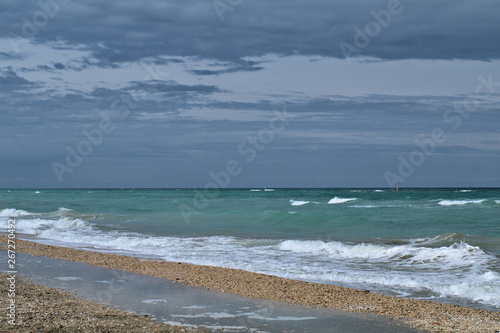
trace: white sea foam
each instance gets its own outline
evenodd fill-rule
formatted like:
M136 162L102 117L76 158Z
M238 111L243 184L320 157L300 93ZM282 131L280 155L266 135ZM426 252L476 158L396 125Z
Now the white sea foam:
M374 192L386 192L383 190L374 190Z
M273 189L267 189L266 187L265 191L276 191Z
M500 200L495 200L496 205L497 204L500 204Z
M484 202L488 200L485 199L478 199L474 200L442 200L437 204L444 206L462 205L469 204L479 204Z
M473 192L471 191L473 190L461 190L457 192L464 193Z
M249 314L247 318L259 320L276 321L295 321L314 320L319 318L317 317L311 317L313 316L305 317L281 316L274 317L259 315L261 314L257 314L253 313L255 314Z
M81 277L67 276L63 276L61 277L54 277L55 280L66 281L74 281L83 279Z
M193 305L189 306L184 306L181 308L190 309L202 309L207 308L207 306L197 305Z
M309 203L309 201L305 201L295 200L291 199L293 200L290 200L292 206L301 206Z
M329 204L339 204L352 201L357 200L357 198L341 198L335 197L331 199L330 199L328 203Z
M165 299L145 299L147 300L142 300L142 303L151 304L165 304L169 302Z
M258 191L263 191L260 189L250 189L249 191L257 192Z

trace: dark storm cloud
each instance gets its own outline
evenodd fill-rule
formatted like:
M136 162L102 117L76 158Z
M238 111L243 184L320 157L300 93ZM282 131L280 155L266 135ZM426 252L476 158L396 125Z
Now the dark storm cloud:
M442 117L453 105L468 99L467 95L446 96L439 91L433 96L359 95L371 90L351 88L347 93L358 97L328 95L322 98L311 98L304 87L315 73L299 72L297 86L291 94L266 91L268 74L281 75L262 65L267 60L250 58L274 53L279 56L302 55L345 58L340 45L349 45L357 50L352 55L370 57L363 62L407 59L459 59L488 60L500 58L498 35L500 6L494 1L452 1L366 0L344 1L318 0L244 0L221 14L212 0L180 0L158 1L121 0L100 1L20 0L0 3L0 29L2 37L11 38L13 48L0 50L0 61L20 64L16 68L0 66L0 94L3 103L0 115L0 170L5 179L23 179L32 186L126 186L131 178L142 178L131 186L203 186L207 172L217 170L230 159L246 160L238 151L239 145L268 127L274 111L282 111L283 106L267 99L287 100L289 123L262 151L251 166L245 165L245 176L235 181L235 186L251 186L262 181L285 186L375 185L384 184L383 173L398 167L398 154L407 154L416 148L414 139L427 137L439 126L449 138L436 149L435 160L449 167L433 164L431 158L423 167L461 179L460 173L448 172L461 163L465 166L498 165L500 142L498 138L499 108L498 95L490 94L479 101L479 107L458 126ZM68 147L76 150L79 143L88 139L84 131L96 130L103 119L112 121L113 127L73 173L65 175L65 184L59 183L50 166L53 161L64 162ZM197 77L199 84L182 82L182 75L175 81L128 81L141 79L133 73L142 64L166 65L171 63ZM234 79L250 81L243 83L256 86L256 94L251 97L221 89ZM106 81L107 71L85 71L96 67L115 69L113 80ZM345 183L324 182L324 176L331 175L345 179ZM40 49L15 37L29 37L34 44L48 43ZM403 66L398 62L387 61L389 70L396 71ZM367 33L366 28L381 20L378 32ZM397 4L397 12L385 17L390 3ZM42 23L44 8L50 12ZM487 174L492 177L499 173L494 170ZM49 2L58 6L47 9ZM125 74L131 67L131 77Z
M317 0L313 1L291 0L263 0L245 1L224 13L221 21L212 1L183 0L159 1L121 0L107 1L97 0L59 4L57 11L34 31L27 28L27 24L35 19L33 15L42 10L36 1L25 0L5 3L0 15L0 30L7 36L22 36L29 32L35 40L41 42L59 39L91 50L101 66L159 56L191 56L229 61L236 64L231 70L258 70L255 66L245 67L239 64L243 57L275 53L281 55L297 54L344 58L345 54L338 45L343 42L359 48L355 55L389 59L472 59L481 60L498 59L500 55L500 45L497 41L500 7L495 1L430 1L401 1L397 7L398 11L390 17L380 18L380 13L397 0L343 1ZM370 21L376 22L375 15L384 23L367 40L356 36L358 27L362 32ZM200 75L218 75L218 70L195 72Z

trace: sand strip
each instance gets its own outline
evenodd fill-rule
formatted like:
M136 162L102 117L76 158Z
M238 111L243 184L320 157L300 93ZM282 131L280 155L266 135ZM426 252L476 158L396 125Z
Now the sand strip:
M16 239L16 251L36 255L69 260L163 278L194 286L226 292L249 297L308 306L316 306L355 312L362 312L383 315L405 319L414 327L437 332L492 332L500 331L500 312L472 309L455 305L386 296L370 292L337 286L286 279L278 277L233 269L149 260L112 254L93 252L42 244ZM0 236L0 241L5 244L7 237Z

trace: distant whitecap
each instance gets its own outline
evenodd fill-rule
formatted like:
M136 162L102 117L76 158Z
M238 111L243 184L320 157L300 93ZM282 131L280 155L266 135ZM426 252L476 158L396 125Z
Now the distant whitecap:
M353 201L358 199L356 198L341 198L335 197L330 200L329 200L328 204L339 204L348 202Z
M479 199L475 200L442 200L437 204L444 206L462 205L469 204L478 204L482 203L487 200L485 199Z
M292 200L290 200L290 201L292 206L301 206L309 203L309 201Z

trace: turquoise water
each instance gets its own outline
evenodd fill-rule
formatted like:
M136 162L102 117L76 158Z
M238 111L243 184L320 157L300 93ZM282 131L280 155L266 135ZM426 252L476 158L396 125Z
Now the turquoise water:
M6 231L8 218L16 218L17 232L34 235L41 242L109 251L175 261L238 268L292 278L364 288L392 295L441 300L487 307L500 307L500 189L402 189L398 191L382 189L244 189L207 192L200 190L93 190L0 190L0 218Z

